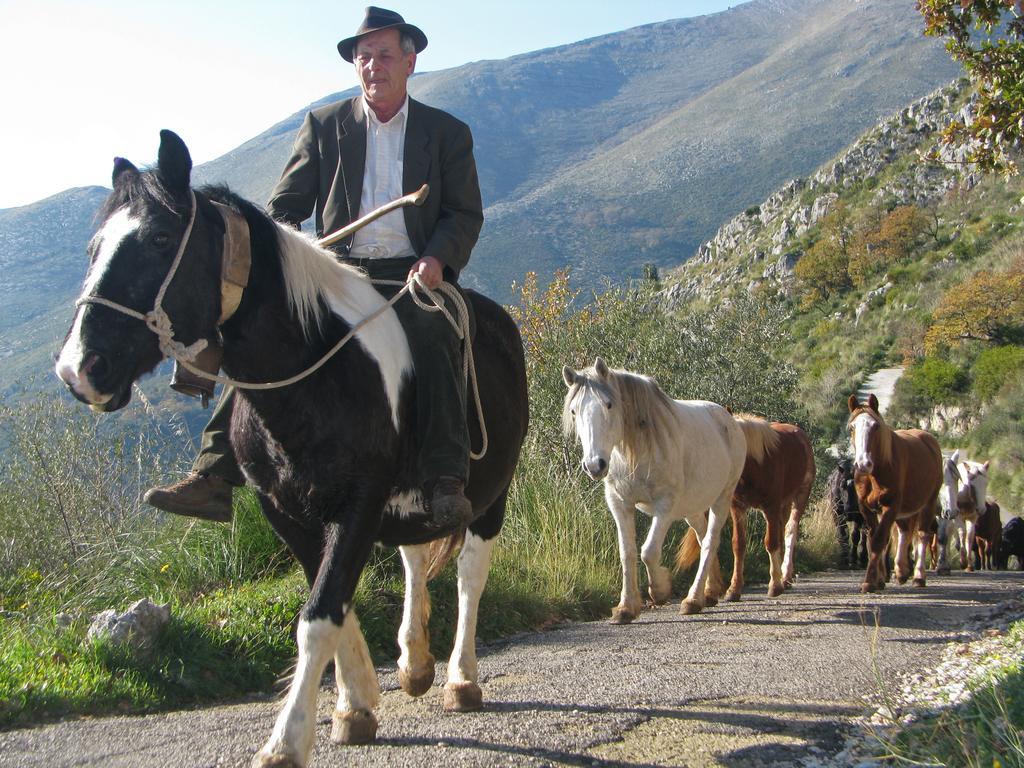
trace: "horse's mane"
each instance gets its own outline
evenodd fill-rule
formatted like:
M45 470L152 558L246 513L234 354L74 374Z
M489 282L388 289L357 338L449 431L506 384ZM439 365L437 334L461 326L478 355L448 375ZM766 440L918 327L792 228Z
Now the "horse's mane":
M562 417L566 434L571 434L574 428L574 420L571 413L572 404L586 388L602 393L622 409L623 437L622 453L631 471L658 451L666 455L675 422L672 399L662 391L653 378L623 370L611 369L603 380L592 366L581 371L565 398Z
M773 453L778 447L782 437L771 426L767 420L752 414L738 414L733 416L743 431L747 446L747 455L760 465L767 454Z
M860 404L852 411L848 420L848 429L857 417L865 413L875 420L878 425L878 448L879 452L878 461L886 465L892 460L893 444L893 430L882 418L880 414L866 404Z
M222 186L202 187L201 192L213 200L233 207L245 217L250 226L272 227L276 232L276 237L267 240L278 244L278 254L288 305L298 321L307 340L315 331L320 333L330 305L340 301L350 304L362 305L358 308L366 317L373 309L369 306L361 306L379 302L379 295L370 286L371 294L364 289L369 284L364 274L355 267L339 263L332 252L317 245L313 237L274 220L262 210Z

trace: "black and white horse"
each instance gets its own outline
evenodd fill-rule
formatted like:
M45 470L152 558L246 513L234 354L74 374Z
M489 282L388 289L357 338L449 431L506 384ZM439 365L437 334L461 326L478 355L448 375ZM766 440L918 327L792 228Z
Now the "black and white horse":
M427 636L428 603L426 588L432 548L450 552L464 533L458 564L459 621L444 694L445 709L464 710L481 706L475 645L477 607L485 583L493 543L503 523L506 497L529 421L523 348L516 325L498 304L470 292L477 330L473 344L489 441L486 457L473 463L467 490L476 517L465 531L433 529L412 480L414 383L407 339L393 311L387 307L319 370L298 383L274 390L238 390L230 438L248 482L258 491L265 515L302 565L312 589L297 628L298 664L286 702L268 741L252 763L261 766L306 766L313 744L318 684L329 659L334 658L339 695L331 739L344 743L362 743L375 738L379 684L351 602L374 542L400 546L406 574L405 612L399 633L401 682L405 691L418 696L431 687L435 671ZM164 355L151 326L112 305L146 314L157 302L173 324L173 340L187 346L205 338L222 341L224 373L240 381L276 381L308 368L361 320L383 308L384 301L361 271L344 266L302 234L274 222L255 206L220 188L190 189L191 159L182 139L164 130L156 169L140 171L126 160L115 160L112 193L101 211L102 225L89 246L90 265L79 306L57 362L57 372L78 399L101 411L116 411L129 401L133 382L156 366ZM249 282L233 315L222 322L222 250L229 218L244 217L252 243ZM480 444L480 425L470 407L470 434ZM177 257L181 261L164 294L160 288Z

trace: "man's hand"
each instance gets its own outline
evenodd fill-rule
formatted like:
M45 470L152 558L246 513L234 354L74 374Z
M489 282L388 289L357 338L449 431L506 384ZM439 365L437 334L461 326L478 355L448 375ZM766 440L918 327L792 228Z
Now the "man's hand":
M438 289L443 280L443 265L439 260L431 256L427 256L418 260L411 268L407 279L412 279L415 275L419 275L425 285L432 290Z

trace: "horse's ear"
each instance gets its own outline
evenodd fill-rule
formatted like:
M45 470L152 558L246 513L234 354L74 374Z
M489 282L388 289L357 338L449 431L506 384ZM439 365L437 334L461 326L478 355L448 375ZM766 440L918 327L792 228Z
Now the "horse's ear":
M958 464L960 460L960 453L959 449L956 449L950 458L954 464Z
M982 466L983 466L983 470L987 473L988 469L989 469L990 461L986 461Z
M158 173L165 187L172 192L183 193L189 189L192 162L188 149L180 137L172 131L164 129L160 131L161 140L158 155Z
M851 413L855 411L859 406L856 394L851 394L848 399L848 408Z
M114 157L114 166L112 174L112 185L116 186L120 178L125 174L134 175L138 175L138 169L127 159L120 157Z
M876 396L872 392L869 396L867 403L869 407L877 413L879 412L879 404Z
M594 366L596 374L602 379L608 377L609 369L602 357L598 356L595 360Z
M567 387L572 387L576 381L578 375L575 370L568 366L563 366L562 371L563 379Z

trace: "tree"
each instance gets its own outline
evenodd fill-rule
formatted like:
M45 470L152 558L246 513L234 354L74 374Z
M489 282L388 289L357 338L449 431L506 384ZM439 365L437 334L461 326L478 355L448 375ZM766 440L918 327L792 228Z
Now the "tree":
M943 131L946 144L972 143L968 159L983 169L1016 174L1016 164L1007 151L1018 146L1024 134L1024 22L1020 0L917 0L917 7L925 19L925 34L947 38L946 47L953 59L964 65L978 92L974 120L969 125L956 119Z
M898 206L882 218L876 228L867 230L858 238L850 256L849 265L850 276L857 285L863 285L870 275L909 258L920 235L927 231L930 222L928 216L918 207L913 205Z
M852 237L852 228L846 208L841 203L822 220L820 237L797 262L793 271L799 282L802 296L801 305L803 309L809 309L819 303L848 290L851 286L848 270L849 258L848 254Z
M932 324L926 333L925 344L928 353L966 341L980 341L995 344L1009 344L1024 340L1024 259L1013 267L1001 272L979 271L965 281L954 286L942 296L933 314Z

